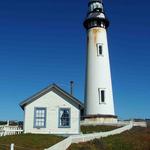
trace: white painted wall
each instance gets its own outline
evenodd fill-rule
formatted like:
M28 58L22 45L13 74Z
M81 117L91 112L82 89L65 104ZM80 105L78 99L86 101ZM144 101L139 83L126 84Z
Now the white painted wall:
M79 124L80 120L80 112L77 105L72 102L72 104L71 105L70 100L65 97L65 100L62 95L60 96L54 92L52 91L50 91L50 92L44 95L33 102L27 105L24 110L25 112L25 120L24 129L25 133L33 133L52 134L78 134L80 129L79 127L81 126ZM36 107L45 107L47 108L46 121L46 128L44 128L38 129L33 127L34 125L34 108ZM59 114L58 116L59 108L70 108L71 112L71 127L69 128L58 128L58 120Z
M86 76L85 95L85 101L86 115L94 115L98 114L105 115L115 115L114 110L113 94L112 90L112 86L110 69L109 56L108 49L107 36L106 29L99 27L93 27L95 28L90 28L87 32L87 57ZM106 93L105 98L106 103L99 103L99 97L98 88L105 89ZM97 49L97 43L99 43L103 45L103 55L98 56Z

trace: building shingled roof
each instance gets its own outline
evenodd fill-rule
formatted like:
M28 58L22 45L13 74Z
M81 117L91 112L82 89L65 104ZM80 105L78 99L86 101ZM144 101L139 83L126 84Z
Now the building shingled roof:
M83 103L73 96L61 88L57 85L56 84L52 84L47 87L38 92L32 96L21 102L20 105L21 108L24 109L24 107L30 103L31 103L40 97L44 95L53 89L54 89L60 92L66 96L71 100L80 106L81 109L85 108L84 107Z

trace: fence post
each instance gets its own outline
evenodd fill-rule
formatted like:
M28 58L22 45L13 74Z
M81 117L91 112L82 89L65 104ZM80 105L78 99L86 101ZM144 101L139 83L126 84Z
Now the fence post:
M14 150L14 144L12 143L10 147L10 150Z

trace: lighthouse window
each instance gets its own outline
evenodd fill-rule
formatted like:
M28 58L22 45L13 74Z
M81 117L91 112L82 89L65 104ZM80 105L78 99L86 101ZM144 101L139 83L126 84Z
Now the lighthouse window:
M99 95L99 103L105 103L105 90L103 89L98 89Z
M99 54L102 55L102 45L99 45Z
M99 55L103 55L103 45L101 44L97 44L97 53L98 57Z
M101 90L101 102L105 102L105 91L103 90Z

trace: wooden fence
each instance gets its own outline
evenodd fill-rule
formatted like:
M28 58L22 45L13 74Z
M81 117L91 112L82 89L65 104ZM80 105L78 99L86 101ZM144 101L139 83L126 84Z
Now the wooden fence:
M23 133L23 129L20 127L16 126L2 125L0 127L0 136L13 135L19 134Z

